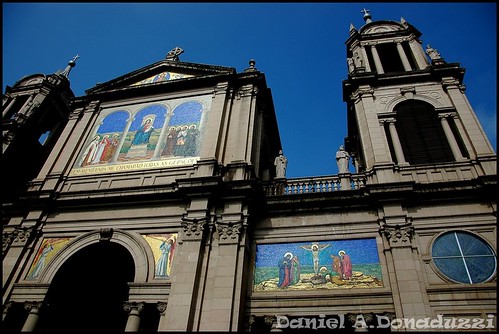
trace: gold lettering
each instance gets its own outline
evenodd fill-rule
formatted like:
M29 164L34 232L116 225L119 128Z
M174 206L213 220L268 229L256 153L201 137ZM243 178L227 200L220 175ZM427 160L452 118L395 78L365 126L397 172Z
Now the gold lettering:
M109 165L90 167L77 168L73 168L70 173L70 176L74 176L89 175L103 173L112 173L117 172L160 168L176 166L187 165L191 165L196 163L199 157L189 157L191 158L168 159L169 160L150 161L129 163L125 163L114 165Z

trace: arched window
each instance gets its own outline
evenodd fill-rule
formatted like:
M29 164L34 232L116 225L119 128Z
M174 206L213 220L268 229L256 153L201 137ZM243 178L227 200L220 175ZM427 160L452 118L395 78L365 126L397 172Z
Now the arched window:
M411 164L426 164L446 162L456 161L455 160L439 119L437 113L431 105L425 102L416 100L410 100L400 103L395 107L397 132L399 136L405 159Z

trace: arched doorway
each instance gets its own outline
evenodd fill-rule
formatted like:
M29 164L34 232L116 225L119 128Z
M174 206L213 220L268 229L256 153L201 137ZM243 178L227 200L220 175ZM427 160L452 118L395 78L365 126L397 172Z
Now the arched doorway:
M104 241L87 246L70 257L60 268L52 281L45 300L46 306L44 312L40 314L40 320L36 331L41 333L77 330L84 332L101 332L110 333L123 332L128 317L123 309L123 302L128 300L128 282L134 281L135 271L135 266L133 258L126 248L116 243Z

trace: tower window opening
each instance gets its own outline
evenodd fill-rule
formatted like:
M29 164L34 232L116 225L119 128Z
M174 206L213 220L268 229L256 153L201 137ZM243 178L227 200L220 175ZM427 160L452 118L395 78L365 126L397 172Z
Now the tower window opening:
M397 114L396 119L396 125L405 158L411 164L426 164L446 162L456 161L455 160L437 114L432 106L422 101L411 100L400 103L395 109Z
M395 43L384 43L376 45L376 48L378 53L385 73L392 72L403 72L404 70L403 64L401 60Z
M49 139L50 132L51 131L45 131L38 139L38 140L41 145L45 145L45 142L46 144L48 137Z
M367 61L369 64L371 71L374 71L375 69L374 60L371 49L368 46L365 50L367 57ZM366 70L367 72L367 69Z
M21 96L15 97L15 100L12 106L9 110L7 115L5 115L4 119L11 118L9 119L13 119L16 117L16 113L18 112L22 112L21 107L25 104L29 97L29 95L23 95L25 96Z

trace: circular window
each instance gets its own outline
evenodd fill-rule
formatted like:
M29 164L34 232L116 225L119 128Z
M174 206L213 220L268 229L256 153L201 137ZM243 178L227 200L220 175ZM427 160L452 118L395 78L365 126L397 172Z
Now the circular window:
M470 233L459 231L445 233L441 235L434 241L432 249L432 258L435 265L445 276L454 281L469 284L485 282L493 276L496 271L496 257L491 247L482 239Z

